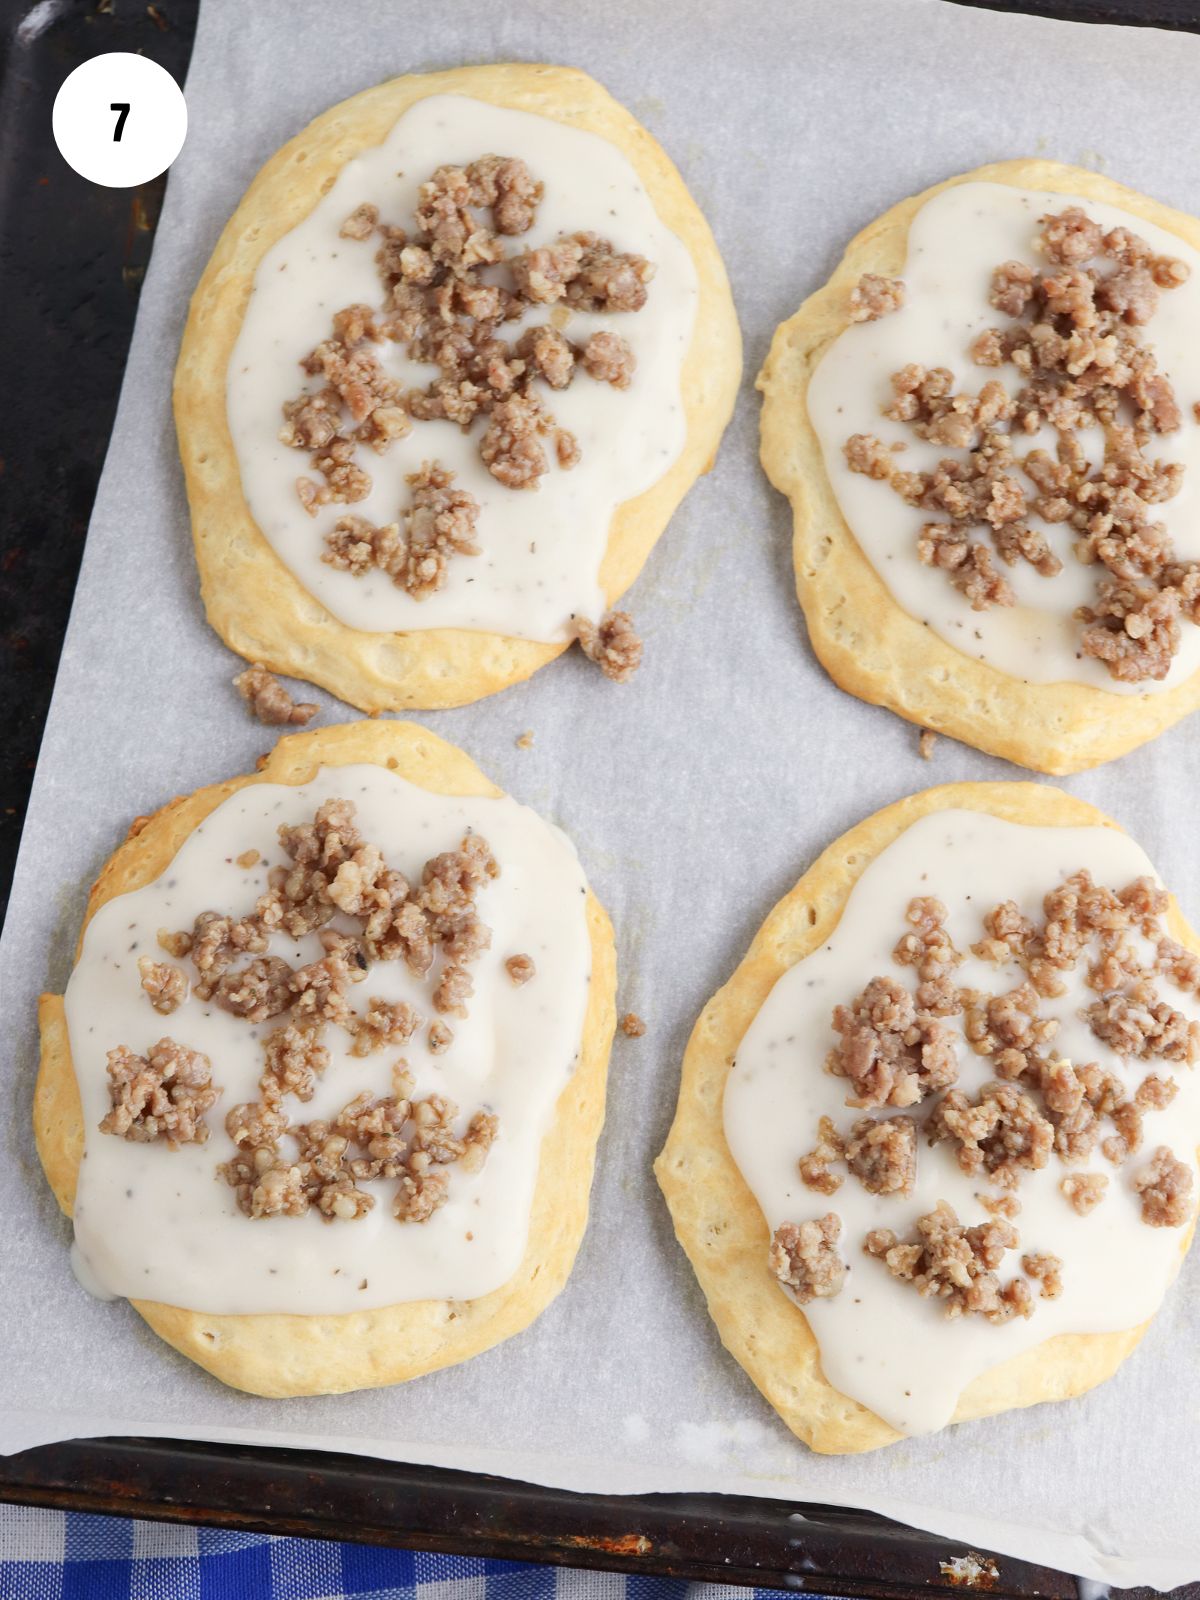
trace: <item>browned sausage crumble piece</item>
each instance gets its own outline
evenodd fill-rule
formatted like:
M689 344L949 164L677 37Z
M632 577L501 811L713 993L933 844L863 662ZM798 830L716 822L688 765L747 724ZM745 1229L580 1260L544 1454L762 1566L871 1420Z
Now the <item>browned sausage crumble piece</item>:
M264 1041L265 1070L260 1080L260 1088L265 1103L276 1105L288 1093L305 1102L311 1099L318 1079L323 1075L329 1061L329 1050L323 1043L324 1021L318 1020L298 1025L290 1022L274 1030Z
M339 231L341 237L349 239L362 240L369 238L378 223L379 215L378 209L374 204L363 202L344 221Z
M840 1293L848 1269L837 1248L841 1230L840 1217L831 1212L820 1218L798 1224L784 1223L775 1231L768 1255L769 1269L781 1283L791 1290L802 1305L816 1298L830 1298Z
M428 1048L432 1054L442 1054L448 1049L453 1040L454 1035L449 1026L439 1019L435 1019L429 1026L427 1037Z
M1104 1173L1068 1173L1060 1182L1061 1191L1073 1209L1081 1215L1087 1215L1102 1201L1109 1181Z
M1148 1166L1134 1177L1134 1187L1141 1197L1141 1213L1143 1222L1154 1227L1181 1227L1189 1220L1192 1208L1193 1173L1189 1167L1177 1159L1167 1146L1159 1146Z
M1178 1081L1173 1078L1162 1078L1155 1074L1149 1074L1135 1092L1134 1102L1139 1110L1161 1110L1170 1104L1178 1090Z
M952 1085L959 1073L953 1037L948 1028L927 1010L918 1011L911 994L893 979L884 976L874 978L849 1007L838 1005L833 1014L833 1028L842 1038L827 1059L827 1070L850 1081L853 1091L846 1104L863 1108L890 1106L902 1108L916 1104L929 1092Z
M580 357L585 371L593 378L621 389L629 387L636 369L635 357L626 340L611 332L601 331L591 335L582 349Z
M369 998L363 1014L356 1021L353 1029L355 1036L351 1054L362 1056L407 1042L424 1020L406 1001L389 1002L374 996Z
M962 1000L951 975L964 958L955 948L945 929L946 907L935 897L918 897L911 901L906 912L906 919L912 931L903 935L894 949L893 956L898 965L914 967L920 980L916 993L917 1008L945 1017L956 1015L962 1008Z
M122 1045L108 1052L107 1067L111 1108L99 1125L100 1130L138 1143L164 1140L172 1150L186 1143L206 1143L210 1130L203 1117L219 1098L220 1090L212 1086L210 1059L164 1036L145 1057Z
M516 954L506 959L504 965L510 979L515 986L522 986L530 981L536 974L536 967L532 958L526 954Z
M798 1165L799 1175L806 1187L827 1196L833 1194L842 1185L843 1177L829 1170L832 1162L843 1160L845 1153L845 1144L831 1119L825 1115L819 1119L817 1143L812 1150L800 1158Z
M931 1146L945 1139L955 1140L958 1164L967 1175L985 1173L995 1182L1010 1188L1019 1184L1022 1170L1036 1170L1045 1166L1054 1148L1054 1131L1032 1100L1012 1083L987 1083L976 1102L957 1089L949 1091L935 1106L926 1127Z
M451 963L444 967L440 978L434 989L432 998L435 1009L440 1013L465 1018L468 1014L467 1002L473 994L473 981L467 968Z
M975 610L1016 603L1012 587L994 565L994 556L1010 567L1023 560L1048 579L1058 575L1064 564L1029 518L1066 529L1076 559L1095 572L1095 598L1077 611L1083 656L1098 659L1116 680L1131 683L1165 678L1179 647L1181 621L1200 623L1200 563L1180 560L1153 508L1179 494L1184 467L1148 454L1156 439L1182 426L1180 406L1143 333L1161 295L1188 279L1184 262L1159 255L1124 227L1105 231L1076 206L1043 218L1037 245L1046 264L1039 270L1014 260L995 268L990 304L1009 321L978 336L970 353L980 367L1016 369L1016 393L991 378L975 394L959 391L951 371L911 364L892 376L893 400L884 413L923 440L967 453L966 458L946 456L930 471L908 471L876 435L855 434L844 447L849 469L887 483L907 503L937 517L919 527L916 550L922 563L942 569ZM851 293L850 319L864 320L887 309L887 281L868 277ZM1093 426L1104 433L1103 460L1093 464L1078 435ZM1017 447L1047 426L1056 434L1056 450Z
M607 612L598 626L584 617L576 617L577 635L584 655L599 666L604 675L615 682L624 682L631 678L641 664L643 645L633 626L632 619L626 611Z
M902 1116L884 1119L863 1118L855 1122L845 1146L845 1157L848 1168L868 1192L880 1195L905 1195L911 1193L916 1181L917 1128L913 1118Z
M414 421L449 420L468 430L479 418L487 421L479 443L483 462L497 481L512 489L535 489L553 460L565 471L580 459L580 445L546 408L535 384L559 392L582 370L590 379L624 390L633 380L636 362L628 341L610 330L595 331L579 346L554 323L572 312L635 313L644 306L655 267L640 256L623 253L592 232L561 235L552 243L510 255L505 240L530 231L544 190L519 159L488 154L463 167L443 166L420 186L412 230L381 222L377 206L364 202L345 219L340 236L361 242L376 237L381 305L352 304L334 313L331 332L300 363L310 385L283 406L282 443L308 454L313 474L297 478L297 495L312 516L328 504L357 504L371 492L372 477L358 458L360 445L382 454L411 432ZM418 600L443 586L449 556L478 554L474 529L479 507L472 497L448 486L452 475L436 464L421 470L445 480L429 486L415 481L411 507L380 527L349 514L325 533L324 561L358 577L377 567ZM423 389L408 389L385 371L372 347L397 343L410 361L436 366L439 375ZM501 333L534 306L556 307L548 323L527 328L513 341Z
M356 1018L347 996L347 989L351 979L351 969L340 955L332 954L296 970L288 981L294 1004L293 1017L303 1025L310 1026L331 1021L353 1032L356 1026Z
M849 302L849 317L852 322L874 321L901 308L904 304L905 288L903 281L871 273L862 275L850 293Z
M239 970L224 973L212 988L212 999L217 1006L254 1024L280 1014L291 1007L295 999L291 986L294 970L281 958L261 955Z
M963 1226L949 1203L939 1202L933 1211L916 1219L915 1238L901 1242L892 1229L874 1229L865 1236L864 1251L882 1262L895 1278L912 1284L922 1296L943 1300L947 1318L978 1314L995 1323L1006 1322L1016 1315L1030 1316L1033 1304L1027 1285L1017 1277L1002 1286L996 1270L1002 1266L1006 1252L1018 1248L1019 1236L1011 1224L1001 1217L969 1228Z
M622 1017L620 1026L623 1034L629 1038L638 1038L644 1036L647 1030L647 1026L644 1020L636 1013L629 1011Z
M305 725L318 713L319 707L316 703L296 702L287 689L262 664L256 663L234 677L233 683L257 720L269 726L286 726Z
M1192 1065L1200 1048L1200 1024L1192 1022L1168 1004L1158 1000L1152 980L1140 980L1123 992L1107 993L1087 1009L1085 1014L1095 1035L1119 1054L1143 1060L1155 1058Z
M1039 1283L1041 1297L1051 1299L1059 1297L1062 1292L1062 1260L1052 1253L1036 1252L1024 1255L1022 1259L1022 1267L1026 1275Z
M169 1014L187 997L189 985L186 975L182 969L171 964L155 961L151 956L141 956L138 961L138 969L142 986L155 1010L164 1015Z
M818 1124L818 1139L814 1149L800 1159L798 1166L800 1178L808 1188L829 1196L843 1184L842 1176L830 1170L832 1163L842 1161L868 1192L876 1194L909 1194L915 1184L917 1133L916 1123L909 1116L884 1119L860 1118L853 1125L847 1138L841 1135L830 1118L822 1115Z

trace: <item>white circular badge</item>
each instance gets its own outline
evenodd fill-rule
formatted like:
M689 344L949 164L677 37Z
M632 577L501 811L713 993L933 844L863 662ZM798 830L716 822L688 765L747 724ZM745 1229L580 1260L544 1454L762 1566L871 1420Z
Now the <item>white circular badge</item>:
M167 169L178 155L188 130L185 96L169 72L144 56L126 52L109 52L86 61L67 77L56 96L52 116L53 135L62 156L79 175L105 187L126 188L145 183Z

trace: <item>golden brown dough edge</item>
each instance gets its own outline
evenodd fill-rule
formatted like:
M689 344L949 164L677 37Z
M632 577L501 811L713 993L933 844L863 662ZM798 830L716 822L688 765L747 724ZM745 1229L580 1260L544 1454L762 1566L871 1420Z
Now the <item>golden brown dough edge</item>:
M926 790L886 807L852 828L821 854L792 890L771 911L731 979L704 1008L686 1048L677 1114L655 1171L673 1217L675 1232L695 1271L723 1343L789 1428L816 1452L838 1454L870 1450L899 1440L901 1435L866 1407L835 1390L823 1377L816 1340L802 1311L783 1294L765 1267L770 1235L763 1214L727 1148L723 1124L723 1093L730 1064L751 1021L780 976L831 937L860 873L917 819L944 808L970 809L1029 826L1118 826L1094 807L1048 785L1009 783L955 783ZM1108 1378L1137 1345L1150 1323L1119 1333L1056 1336L978 1377L962 1394L953 1420L963 1421L1045 1401L1072 1398ZM1199 954L1200 941L1171 899L1168 921L1173 936ZM1181 1244L1181 1261L1194 1232L1194 1220Z
M341 1316L207 1315L149 1301L131 1302L148 1324L171 1345L230 1386L268 1397L340 1392L400 1382L467 1359L523 1330L564 1287L585 1229L596 1145L603 1122L607 1066L615 1019L615 952L611 926L602 907L589 890L587 912L592 949L592 970L579 1064L558 1101L554 1122L543 1140L527 1251L517 1274L502 1287L473 1301L419 1301ZM277 743L262 771L211 786L171 802L149 819L140 819L101 872L89 898L85 923L110 898L143 886L163 870L198 823L238 788L261 782L303 783L318 767L370 761L434 792L456 795L501 793L463 752L413 723L358 722L285 737ZM42 1046L34 1109L35 1140L46 1175L63 1211L70 1215L85 1134L60 995L43 995L39 1007Z
M815 653L841 688L917 723L1033 769L1057 775L1081 771L1121 755L1161 733L1200 704L1200 672L1172 689L1151 695L1120 695L1082 684L1026 684L959 651L901 608L860 547L840 511L807 410L807 385L823 353L848 324L848 293L863 272L902 275L910 221L931 197L958 184L977 180L1073 194L1113 204L1165 228L1200 249L1200 222L1093 172L1047 161L1019 160L989 165L948 180L897 204L853 239L833 277L778 328L757 383L764 396L761 423L761 460L771 482L793 502L793 554L798 594Z
M260 532L246 505L226 415L226 373L258 263L269 248L302 220L348 159L382 140L401 113L430 94L457 93L536 114L607 137L631 159L662 221L683 240L695 263L700 286L696 325L680 384L689 430L682 454L658 482L615 512L600 578L609 606L630 587L688 487L712 465L741 380L741 340L725 269L707 223L668 156L631 114L585 73L549 65L506 64L395 78L329 109L281 149L260 171L223 232L193 297L175 376L175 414L204 603L210 623L233 651L319 685L364 711L444 708L468 703L524 679L568 647L451 628L375 634L348 628L302 587Z

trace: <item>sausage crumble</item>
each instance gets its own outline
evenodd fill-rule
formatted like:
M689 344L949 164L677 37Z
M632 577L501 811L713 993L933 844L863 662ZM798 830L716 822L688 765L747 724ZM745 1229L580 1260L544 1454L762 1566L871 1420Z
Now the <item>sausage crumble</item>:
M234 677L233 683L257 720L269 726L287 726L306 725L317 713L320 707L315 703L297 702L279 680L260 663L255 663Z
M833 1162L842 1160L845 1154L845 1142L838 1133L835 1125L829 1117L823 1115L818 1122L818 1139L815 1148L799 1159L798 1168L802 1182L810 1189L828 1196L836 1192L843 1182L842 1176L829 1170Z
M632 620L628 613L621 611L611 611L605 614L598 625L583 617L576 618L577 637L584 655L599 666L604 675L614 682L625 682L633 675L641 664L643 645L633 626Z
M1052 1253L1035 1252L1025 1254L1022 1258L1022 1266L1025 1274L1040 1284L1040 1293L1042 1298L1052 1299L1060 1296L1062 1292L1062 1260Z
M859 279L849 296L849 317L852 322L874 321L901 308L904 304L905 288L903 281L866 272Z
M800 1178L808 1188L829 1196L843 1184L842 1176L829 1170L833 1162L842 1161L868 1192L876 1194L909 1194L915 1184L917 1133L916 1124L909 1116L883 1119L861 1118L853 1124L848 1139L842 1136L830 1118L819 1118L817 1144L798 1163Z
M403 515L403 531L399 522L377 526L356 515L343 516L324 536L326 548L321 557L326 564L359 577L377 568L417 600L425 600L445 584L449 559L455 555L477 555L480 551L474 535L480 505L470 493L452 488L454 474L436 461L405 477L411 491L410 503Z
M998 1273L1007 1252L1016 1249L1020 1241L1016 1229L1001 1217L969 1228L962 1225L952 1207L943 1201L915 1222L915 1238L901 1242L892 1229L872 1229L863 1245L867 1254L881 1260L893 1277L912 1284L922 1296L943 1300L946 1317L980 1315L994 1323L1006 1322L1016 1315L1028 1317L1033 1309L1028 1286L1018 1277L1002 1285Z
M855 1122L845 1148L846 1163L850 1171L869 1193L884 1195L912 1193L916 1177L917 1129L912 1118L903 1116L879 1120L864 1118Z
M848 1269L837 1248L841 1232L841 1220L831 1211L821 1218L798 1224L784 1223L775 1231L768 1256L769 1268L779 1281L791 1290L802 1305L816 1298L831 1298L840 1292Z
M121 1045L108 1052L107 1067L111 1108L99 1125L101 1131L135 1142L165 1141L172 1150L186 1143L206 1143L210 1130L203 1116L216 1102L221 1091L211 1084L211 1064L207 1056L164 1036L145 1057Z
M833 1028L842 1038L828 1057L827 1070L850 1081L854 1091L846 1103L863 1108L889 1105L901 1108L917 1104L928 1092L948 1086L957 1079L958 1065L952 1036L947 1027L927 1010L918 1010L910 993L890 977L875 977L849 1007L838 1005L833 1014Z
M165 1015L174 1011L187 996L189 987L186 975L182 969L169 963L158 962L149 956L141 956L138 961L138 969L142 986L155 1010Z
M1134 1187L1141 1197L1141 1213L1143 1222L1154 1227L1181 1227L1190 1218L1193 1177L1191 1169L1176 1158L1166 1146L1159 1146L1149 1165L1134 1177Z
M1075 1211L1081 1215L1087 1215L1102 1201L1109 1181L1104 1173L1068 1173L1060 1182L1061 1192Z
M1010 1082L986 1084L976 1102L957 1089L949 1091L935 1106L926 1128L931 1146L945 1139L955 1140L958 1164L968 1176L985 1172L995 1182L1011 1189L1019 1183L1022 1169L1035 1170L1045 1167L1054 1147L1054 1130L1029 1097Z

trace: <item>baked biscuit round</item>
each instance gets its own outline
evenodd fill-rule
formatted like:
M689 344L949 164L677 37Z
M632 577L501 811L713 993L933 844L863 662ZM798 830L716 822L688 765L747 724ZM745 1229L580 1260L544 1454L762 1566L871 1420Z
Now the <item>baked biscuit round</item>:
M694 1269L722 1342L792 1432L819 1454L868 1452L905 1436L870 1408L835 1388L823 1372L819 1344L804 1310L767 1269L772 1230L726 1139L724 1102L731 1071L752 1025L780 978L831 940L857 882L871 864L914 824L945 811L973 812L1039 829L1120 828L1096 808L1055 788L1028 783L962 783L932 788L888 806L851 829L823 852L789 893L773 908L732 977L703 1009L686 1047L676 1117L654 1169L673 1219L675 1232ZM966 1421L1033 1404L1078 1396L1111 1376L1137 1345L1150 1324L1148 1320L1128 1329L1098 1333L1059 1333L980 1373L961 1393L950 1421ZM841 1241L850 1269L845 1296L865 1274L885 1271L881 1262L869 1261L855 1241ZM1200 954L1200 937L1187 924L1172 897L1165 921L1171 935L1193 955ZM808 1193L808 1215L838 1208L840 1196ZM1194 1191L1190 1219L1179 1235L1179 1260L1186 1254L1196 1225ZM795 1133L797 1156L813 1142L808 1129Z
M272 1314L209 1314L137 1298L130 1302L151 1328L176 1349L231 1387L270 1397L341 1392L402 1382L468 1359L527 1328L565 1286L585 1229L596 1146L603 1121L607 1065L614 1027L615 951L610 921L589 889L585 916L592 961L577 1063L560 1094L540 1148L526 1246L518 1271L497 1289L470 1300L423 1300L338 1315ZM324 769L367 764L385 768L434 795L499 797L501 793L463 752L415 724L364 721L281 738L259 771L174 799L148 818L139 818L100 874L90 894L84 927L112 898L136 891L159 877L198 827L228 798L261 783L303 785ZM63 997L47 993L40 1000L41 1057L33 1114L38 1154L60 1208L71 1216L85 1140L82 1105L71 1054ZM159 1032L169 1032L172 1019L161 1017ZM230 1109L221 1101L216 1117Z
M571 641L545 642L459 627L425 627L403 632L370 632L344 624L305 588L266 540L248 508L227 415L226 376L247 308L257 267L271 247L308 215L348 162L382 141L400 116L430 95L457 95L542 117L605 139L631 163L661 223L683 242L698 279L698 308L679 386L687 433L680 454L654 484L615 509L598 583L610 607L632 584L675 509L695 479L710 469L735 398L741 367L740 336L725 271L710 230L671 161L645 129L595 81L580 71L549 65L508 64L470 67L394 79L331 108L281 149L260 172L228 223L194 294L176 373L175 412L203 598L209 621L231 648L248 659L321 686L363 711L444 708L468 703L524 679L566 649Z
M810 382L826 351L852 323L850 295L864 274L903 279L912 222L928 201L961 184L980 182L1069 195L1112 206L1165 230L1191 248L1200 248L1200 222L1095 172L1043 160L1023 159L989 165L948 180L893 206L853 239L832 278L778 328L757 383L764 396L761 424L761 461L771 481L793 504L793 556L797 590L814 651L838 685L864 700L887 707L909 720L1035 770L1059 775L1080 771L1119 756L1160 734L1200 704L1200 670L1157 692L1118 693L1086 683L1026 681L964 652L902 606L850 529L830 480L808 402ZM914 545L922 513L912 510ZM975 369L969 387L992 374ZM1180 393L1186 413L1194 396Z

